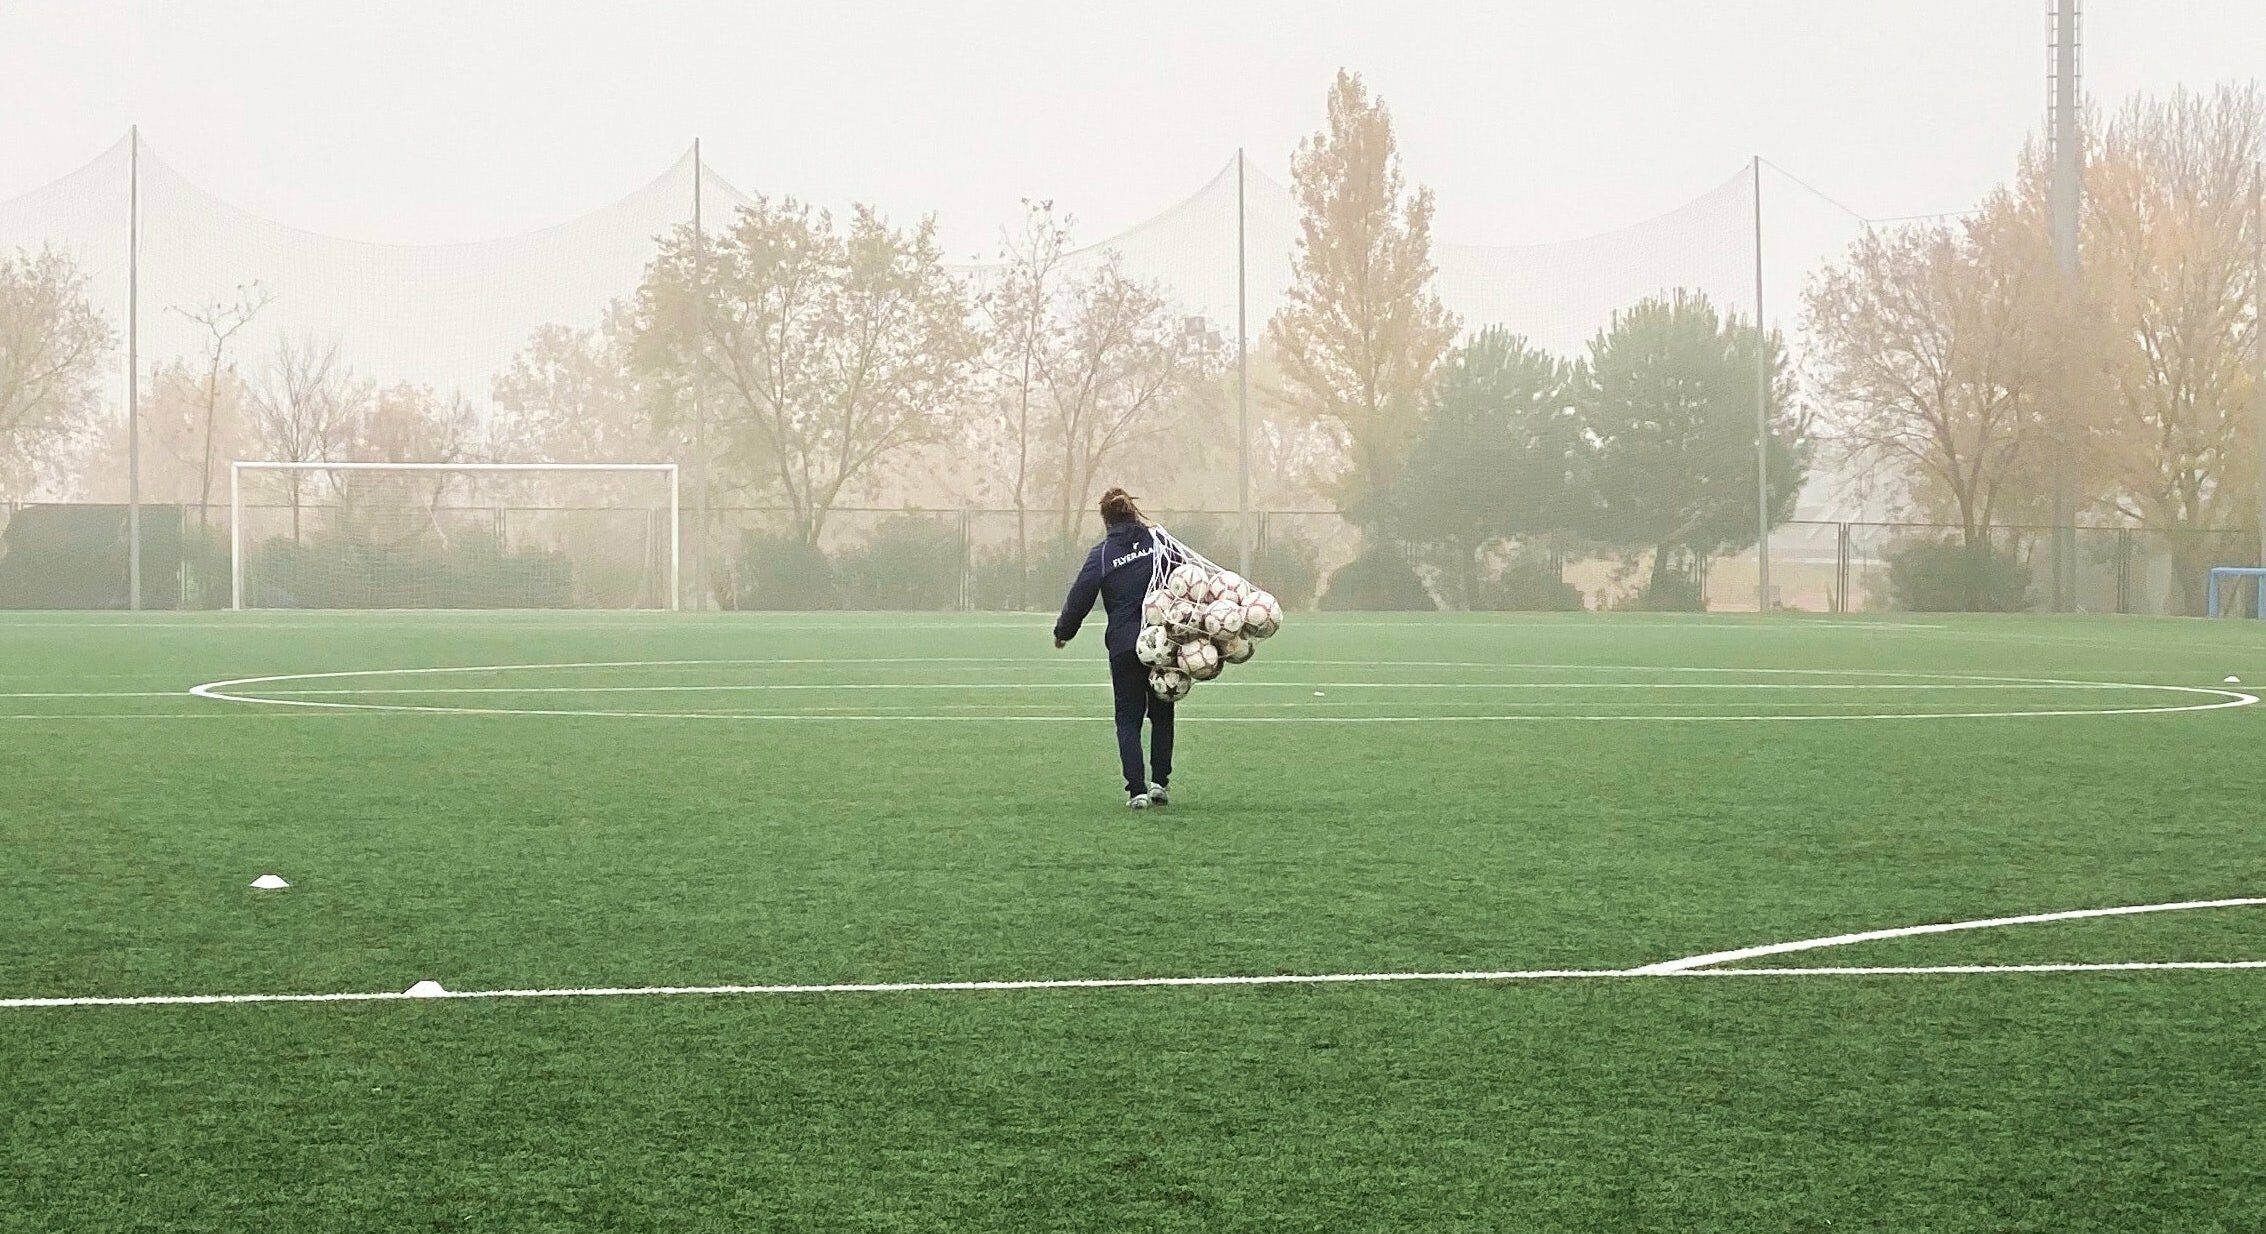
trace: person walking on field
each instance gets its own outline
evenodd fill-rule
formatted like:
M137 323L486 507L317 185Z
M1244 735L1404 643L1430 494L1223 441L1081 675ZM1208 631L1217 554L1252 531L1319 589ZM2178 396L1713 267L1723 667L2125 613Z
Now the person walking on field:
M1099 501L1106 535L1091 551L1070 590L1053 632L1057 650L1074 638L1099 597L1108 617L1104 639L1114 693L1116 734L1130 808L1140 810L1168 804L1173 745L1174 702L1156 696L1149 688L1149 669L1135 656L1135 643L1141 627L1141 608L1151 577L1155 537L1132 496L1121 488L1110 488ZM1153 781L1147 778L1142 759L1141 732L1144 717L1150 726Z

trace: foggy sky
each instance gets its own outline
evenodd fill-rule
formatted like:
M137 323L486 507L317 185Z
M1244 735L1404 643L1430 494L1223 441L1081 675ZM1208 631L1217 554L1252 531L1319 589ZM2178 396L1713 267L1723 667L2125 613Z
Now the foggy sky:
M1654 215L1710 189L1758 152L1869 215L1963 208L2003 175L2045 107L2044 0L1790 0L1406 4L1173 2L1110 6L1053 3L320 3L0 3L0 198L26 191L88 161L137 121L154 149L194 180L260 214L333 235L426 243L508 235L583 213L651 179L699 135L711 165L742 187L833 205L869 200L900 221L935 210L949 254L989 253L1021 197L1051 197L1078 217L1085 240L1137 223L1195 190L1239 147L1279 179L1297 140L1320 125L1323 90L1338 65L1358 68L1393 107L1410 176L1437 189L1443 240L1515 244L1577 236ZM2094 98L2248 77L2266 57L2266 5L2252 0L2088 0L2084 70Z

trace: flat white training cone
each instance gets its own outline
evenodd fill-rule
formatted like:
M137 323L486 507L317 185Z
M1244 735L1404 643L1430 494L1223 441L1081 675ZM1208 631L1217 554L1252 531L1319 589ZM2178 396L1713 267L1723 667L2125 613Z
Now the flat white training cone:
M427 998L443 996L448 993L436 980L424 979L413 984L405 993L410 997Z
M2240 677L2231 675L2224 678L2223 681L2226 684L2240 684Z
M290 884L278 875L271 873L266 873L253 880L249 887L264 890L273 890L289 888Z

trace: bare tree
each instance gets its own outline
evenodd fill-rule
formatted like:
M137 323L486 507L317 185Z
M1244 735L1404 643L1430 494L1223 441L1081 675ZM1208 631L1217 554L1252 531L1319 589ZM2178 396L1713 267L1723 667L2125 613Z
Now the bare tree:
M1965 544L1975 547L2011 504L2040 497L2051 380L2057 358L2057 272L2037 205L2002 189L1973 217L1958 225L1934 224L1866 235L1812 286L1806 300L1809 330L1816 341L1821 417L1840 446L1860 465L1889 468L1909 479L1927 512L1958 521Z
M354 446L373 393L368 382L357 379L341 358L337 340L320 343L308 336L297 341L281 338L262 382L251 392L252 426L262 453L272 461L301 463L344 459ZM301 510L308 472L284 472L291 508L293 542L301 539Z
M687 230L667 241L640 288L632 353L641 378L661 390L679 389L701 370L718 405L710 424L723 433L725 462L745 475L767 477L790 507L798 540L815 546L829 514L852 486L866 484L908 451L944 440L962 403L978 347L962 289L943 264L931 219L905 230L889 228L870 207L856 207L847 227L838 229L831 216L789 200L758 199L740 209L735 226L697 246ZM681 399L660 404L671 430Z
M2099 428L2089 439L2088 462L2118 508L2153 527L2185 531L2240 525L2255 507L2248 424L2253 340L2256 167L2266 151L2266 94L2254 85L2134 101L2114 118L2088 160L2088 207L2083 235L2085 303L2106 341L2098 357L2107 381ZM2200 536L2174 537L2176 583L2191 607L2210 551Z
M1061 468L1057 478L1062 540L1072 539L1102 470L1125 450L1162 429L1165 411L1178 400L1202 391L1210 374L1217 371L1224 348L1202 319L1175 315L1154 286L1127 277L1113 253L1100 268L1068 289L1057 346L1043 371L1050 404L1046 427Z
M442 395L426 386L398 382L377 392L364 422L358 449L367 461L440 463L480 461L481 424L476 410L461 394ZM398 540L406 541L430 531L444 547L450 540L449 529L441 517L442 503L461 477L444 471L392 474L381 472L345 473L362 478L346 486L341 509L361 522L366 536L391 529Z
M227 358L230 344L272 300L272 296L255 282L239 286L233 300L213 302L194 309L174 307L172 311L204 328L206 336L202 359L204 372L198 398L203 414L202 480L199 497L199 526L208 524L214 473L215 431L222 399L224 373L233 375L233 366Z
M666 448L650 421L648 396L630 361L631 326L627 305L610 306L600 327L586 329L550 324L538 329L505 372L496 377L492 391L498 414L491 436L499 455L521 461L569 462L646 461L657 448Z
M67 255L50 249L33 254L0 255L0 492L25 483L72 441L88 431L99 411L101 375L116 339L108 323L86 302L85 279Z
M1029 536L1033 460L1039 434L1045 378L1060 337L1055 312L1073 219L1055 216L1052 201L1026 201L1023 228L1003 243L1004 268L995 284L980 297L979 308L987 341L983 360L987 378L985 391L994 413L986 427L993 430L1016 516L1017 607L1028 606Z

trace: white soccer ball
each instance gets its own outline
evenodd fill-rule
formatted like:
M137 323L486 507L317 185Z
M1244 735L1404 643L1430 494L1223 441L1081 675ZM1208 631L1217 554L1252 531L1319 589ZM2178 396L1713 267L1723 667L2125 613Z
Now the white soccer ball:
M1214 602L1205 609L1203 619L1205 633L1214 639L1239 634L1243 627L1245 618L1245 606L1234 599L1221 599Z
M1189 598L1197 584L1207 579L1208 575L1202 568L1191 563L1185 563L1173 568L1165 579L1164 590L1172 598Z
M1282 612L1279 604L1271 594L1261 590L1244 604L1242 632L1248 637L1262 640L1278 631L1282 620Z
M1170 633L1162 624L1145 626L1138 635L1134 648L1137 659L1142 663L1151 667L1170 667L1178 651Z
M1150 688L1155 695L1169 702L1177 701L1185 697L1192 690L1193 681L1186 673L1170 668L1156 668L1150 674Z
M1253 589L1249 581L1238 573L1230 570L1221 572L1214 578L1215 592L1215 600L1222 599L1245 601L1250 597Z
M1144 599L1142 607L1142 621L1145 626L1163 626L1166 622L1168 609L1172 599L1167 593L1160 589L1149 592Z
M1250 660L1255 653L1256 647L1252 641L1240 635L1232 634L1218 640L1221 658L1225 664L1241 664Z
M1218 581L1216 576L1207 571L1200 571L1199 575L1188 585L1187 598L1200 605L1207 605L1219 598Z
M1184 597L1170 601L1167 607L1163 625L1176 634L1198 634L1202 632L1204 608Z
M1176 664L1181 671L1198 681L1208 680L1220 673L1221 663L1218 649L1210 640L1198 639L1182 643L1178 650Z

